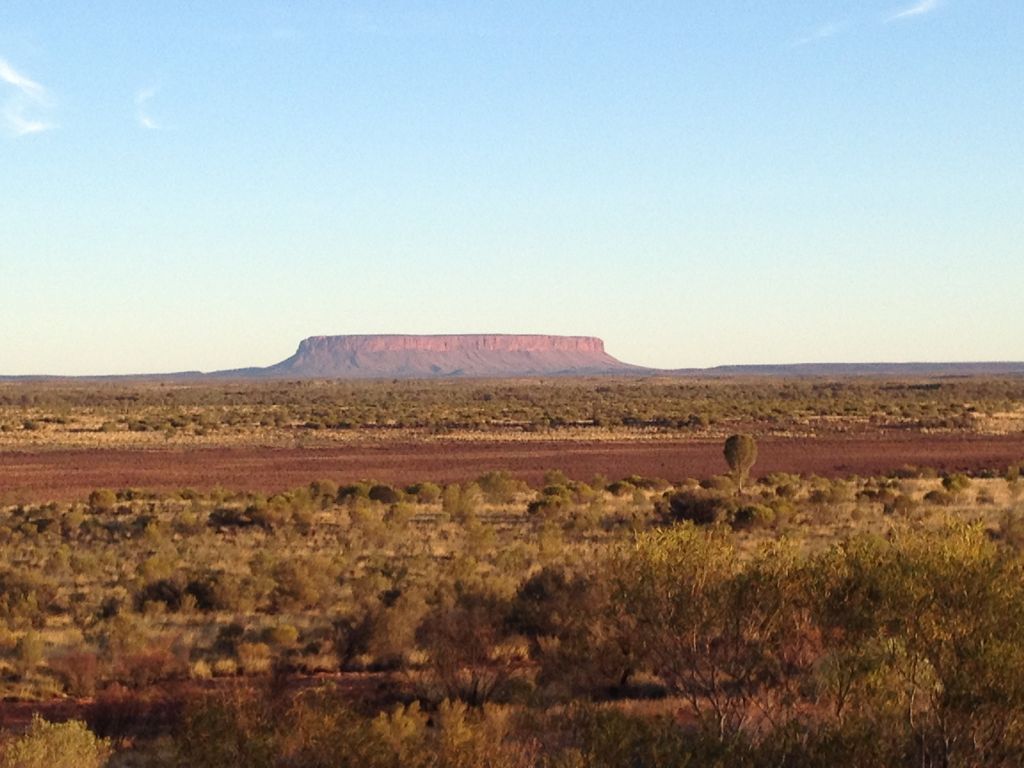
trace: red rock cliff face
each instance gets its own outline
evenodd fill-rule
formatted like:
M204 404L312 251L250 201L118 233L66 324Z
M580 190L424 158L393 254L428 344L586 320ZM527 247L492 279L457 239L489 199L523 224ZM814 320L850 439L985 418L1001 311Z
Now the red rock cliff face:
M316 336L303 340L294 356L266 370L266 375L329 378L341 378L558 375L611 373L643 370L617 360L606 353L602 340L592 337L536 335L466 334L462 335L382 335Z

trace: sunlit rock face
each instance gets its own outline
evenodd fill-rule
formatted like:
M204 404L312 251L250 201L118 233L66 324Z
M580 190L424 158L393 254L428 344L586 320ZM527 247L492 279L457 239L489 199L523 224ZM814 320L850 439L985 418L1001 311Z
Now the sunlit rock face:
M607 354L602 340L594 337L571 336L493 334L465 334L461 335L368 335L316 336L302 340L294 356L261 371L265 376L305 378L421 378L444 377L501 377L597 374L639 372L642 368L626 364Z

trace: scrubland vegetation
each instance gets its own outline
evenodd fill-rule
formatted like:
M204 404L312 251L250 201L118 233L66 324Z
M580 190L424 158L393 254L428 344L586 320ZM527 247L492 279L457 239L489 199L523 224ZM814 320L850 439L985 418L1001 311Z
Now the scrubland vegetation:
M428 477L407 486L331 475L275 494L206 485L191 489L100 488L59 498L9 492L0 502L0 766L281 766L567 768L627 766L1013 766L1024 764L1024 482L1017 464L969 474L907 467L876 477L758 473L758 439L826 435L868 434L882 447L892 432L1009 433L1023 430L1024 380L974 378L926 381L714 381L601 379L518 382L17 383L0 385L0 474L6 450L39 457L50 447L246 444L300 446L401 434L414 445L451 445L431 437L520 439L574 433L576 444L625 435L694 437L719 447L721 474L698 477L571 477L554 469L532 485L501 467L456 483Z
M0 445L54 441L86 444L135 444L155 440L214 442L257 439L263 442L345 440L357 433L384 434L404 430L432 434L531 434L583 429L591 433L729 434L742 425L758 424L763 429L802 434L884 428L993 431L1024 427L1024 378L956 378L910 382L850 378L839 380L693 380L657 377L644 379L555 379L542 381L248 382L45 382L0 384Z
M1024 758L1024 485L1017 466L975 477L917 472L882 478L829 479L780 474L746 480L750 454L734 450L722 458L723 475L673 485L650 478L571 480L555 470L535 489L498 470L461 485L318 482L269 497L226 490L166 494L100 489L77 502L11 506L0 510L0 683L7 698L49 702L55 719L8 732L2 765L58 765L70 749L82 765L269 766L502 766L1019 765Z

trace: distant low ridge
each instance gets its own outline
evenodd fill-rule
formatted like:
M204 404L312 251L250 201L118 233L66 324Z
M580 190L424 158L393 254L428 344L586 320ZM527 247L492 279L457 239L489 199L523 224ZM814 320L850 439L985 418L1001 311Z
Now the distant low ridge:
M199 371L81 376L24 375L14 376L0 374L0 381L21 381L74 379L99 381L133 379L160 381L190 381L211 379L369 379L500 378L603 375L674 376L700 378L766 377L771 378L828 378L857 377L934 379L952 377L1024 375L1024 362L1006 361L980 362L913 362L754 364L695 368L660 369L628 364L608 354L600 337L529 334L453 334L449 335L371 334L359 335L312 336L301 341L295 353L278 364L203 373Z
M253 375L278 378L410 378L584 375L642 372L646 369L621 362L607 353L602 340L594 337L576 336L495 334L463 334L459 335L365 335L313 336L302 341L294 355L279 363L266 368L223 372L219 375Z

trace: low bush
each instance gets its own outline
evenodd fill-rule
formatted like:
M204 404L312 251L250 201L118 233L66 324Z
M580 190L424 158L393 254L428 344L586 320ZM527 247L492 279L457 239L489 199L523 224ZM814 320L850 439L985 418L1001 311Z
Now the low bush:
M50 723L35 714L27 732L4 745L0 762L0 768L101 768L106 765L112 751L109 741L97 738L82 721L73 721L61 723Z

